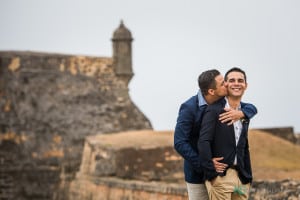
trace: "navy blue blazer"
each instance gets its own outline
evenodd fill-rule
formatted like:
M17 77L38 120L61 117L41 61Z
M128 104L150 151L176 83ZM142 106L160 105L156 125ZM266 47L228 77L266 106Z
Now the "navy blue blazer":
M199 137L200 128L201 126L202 116L205 110L206 106L199 107L199 102L198 95L193 96L182 104L181 104L174 133L174 147L177 152L184 158L184 169L185 181L189 183L203 183L205 181L200 158L197 145ZM242 104L242 110L246 118L251 119L257 112L256 107L251 104Z
M236 146L236 143L234 129L233 125L228 126L227 124L221 123L218 119L220 114L224 112L224 108L226 103L226 99L222 99L217 102L213 104L208 106L203 117L198 144L198 148L200 156L201 164L202 164L206 180L210 180L214 178L219 175L223 177L226 173L226 169L224 173L217 173L212 162L212 158L217 157L224 157L224 159L220 162L228 164L228 166L232 166L234 162L235 156L237 154L237 167L238 175L242 183L244 184L252 182L252 174L250 158L248 139L248 130L249 120L245 120L242 122L243 126L241 134L238 142ZM246 104L241 103L242 108Z

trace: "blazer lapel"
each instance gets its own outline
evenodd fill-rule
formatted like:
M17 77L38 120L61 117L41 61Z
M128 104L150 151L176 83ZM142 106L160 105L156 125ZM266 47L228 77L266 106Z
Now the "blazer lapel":
M246 122L242 122L242 129L241 134L239 138L238 145L242 139L246 139L248 137L247 133L248 135L248 123Z
M236 146L235 133L234 129L234 125L232 125L234 124L230 125L230 133L231 137L230 135L232 143Z

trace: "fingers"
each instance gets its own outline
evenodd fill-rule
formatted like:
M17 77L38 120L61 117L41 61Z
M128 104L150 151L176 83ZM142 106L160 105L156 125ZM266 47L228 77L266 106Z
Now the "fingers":
M219 116L219 118L224 118L228 117L230 113L229 112L228 110L227 112L221 113Z
M228 123L226 124L229 126L231 125L236 121L232 120Z
M225 165L220 165L222 166L215 167L216 171L216 172L221 173L223 173L224 172L226 168Z
M219 120L223 123L227 122L232 120L234 116L231 109L229 108L224 108L224 109L226 112L220 114L219 116Z
M231 116L227 113L223 113L219 115L219 120L223 123L224 123L231 120Z
M224 159L224 157L217 157L212 159L214 161L219 161Z
M216 172L221 173L223 173L225 169L226 169L228 165L224 163L220 162L217 162L223 160L223 157L216 157L218 158L213 158L212 160L214 164L214 166L216 170Z
M228 108L224 108L225 112L219 115L219 119L221 122L222 123L227 123L227 125L231 125L235 122L240 119L239 116L239 112L241 111L233 110Z
M221 122L222 123L228 123L232 124L234 121L230 115L228 113L227 115L221 116L220 115L219 119Z

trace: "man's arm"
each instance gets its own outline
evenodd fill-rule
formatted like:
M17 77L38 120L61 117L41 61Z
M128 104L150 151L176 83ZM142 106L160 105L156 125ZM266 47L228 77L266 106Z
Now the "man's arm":
M193 126L195 118L194 113L192 109L194 109L186 104L182 104L179 110L179 114L177 119L177 123L175 128L174 139L174 147L177 152L186 160L191 163L191 164L196 171L202 172L201 168L200 159L198 154L195 149L193 149L189 141L189 139L193 130Z
M204 170L205 175L206 179L210 180L217 176L217 174L212 158L211 144L213 140L215 132L215 128L218 117L216 113L212 110L208 108L204 114L201 125L200 133L199 137L198 144L199 155L201 160L201 164Z
M253 104L245 103L241 102L241 109L244 115L244 119L245 117L248 121L250 119L257 114L257 109Z
M255 106L253 104L241 103L241 110L237 110L229 108L224 108L225 112L221 114L220 113L219 119L222 123L226 123L229 125L233 124L234 122L238 120L243 119L249 120L250 119L257 114L257 110Z

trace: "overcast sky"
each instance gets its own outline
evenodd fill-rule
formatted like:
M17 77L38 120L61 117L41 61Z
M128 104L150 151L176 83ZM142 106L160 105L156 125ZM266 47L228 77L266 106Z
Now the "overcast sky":
M174 130L180 104L191 96L196 94L198 89L197 78L202 71L213 68L219 69L223 74L230 68L234 66L240 67L246 71L249 85L242 101L254 103L260 111L250 124L250 128L263 128L293 126L296 132L300 132L300 87L299 83L300 61L300 0L294 0L215 0L208 1L200 0L106 0L0 0L0 50L26 50L44 52L96 56L112 57L112 47L111 40L113 31L118 27L121 19L131 32L134 39L133 44L133 68L135 75L129 86L131 98L150 120L155 130Z

